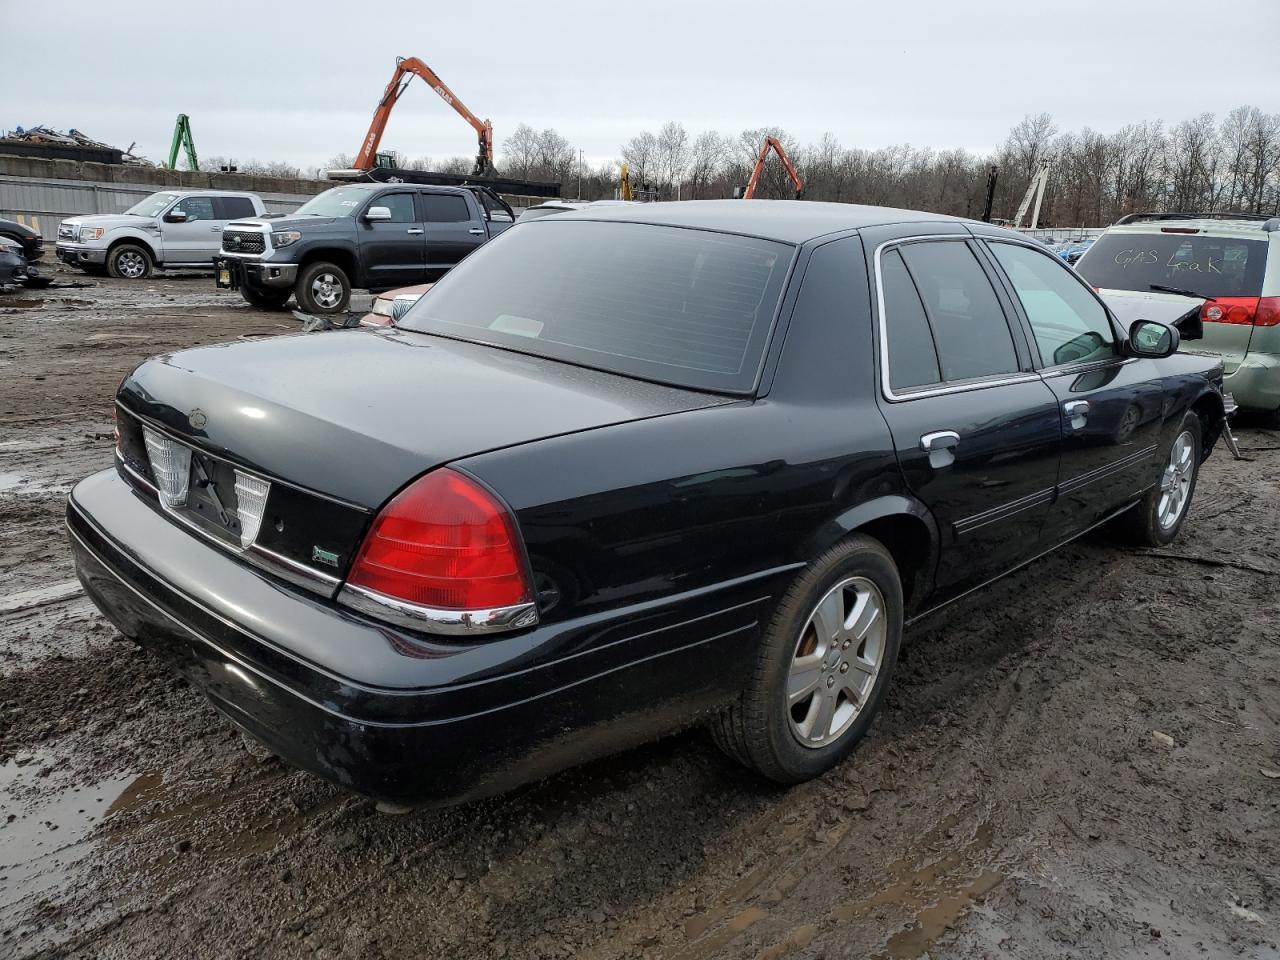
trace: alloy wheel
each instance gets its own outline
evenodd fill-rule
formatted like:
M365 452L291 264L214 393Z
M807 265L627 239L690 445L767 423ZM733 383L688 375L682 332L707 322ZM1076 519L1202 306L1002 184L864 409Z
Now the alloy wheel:
M325 309L333 309L340 303L342 296L342 285L336 276L331 273L321 273L315 277L311 285L311 291L314 301L321 307Z
M138 279L145 273L146 265L142 255L134 251L127 251L118 255L116 262L116 268L120 275L129 279Z
M1173 443L1168 464L1162 474L1160 482L1161 493L1157 506L1157 520L1162 530L1170 530L1181 517L1189 501L1195 466L1195 440L1191 432L1183 430Z
M802 745L812 748L825 747L840 738L853 724L869 700L884 659L887 626L886 603L878 587L865 577L850 577L833 586L815 606L797 640L787 681L786 704L790 730Z

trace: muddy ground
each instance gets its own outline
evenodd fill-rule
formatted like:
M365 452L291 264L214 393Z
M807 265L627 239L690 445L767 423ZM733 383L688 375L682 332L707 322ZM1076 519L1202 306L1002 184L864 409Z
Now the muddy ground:
M1249 462L1233 463L1222 448L1207 465L1184 536L1166 551L1128 552L1095 534L910 631L888 704L871 736L844 766L817 782L784 791L760 783L725 759L696 730L479 804L396 817L273 760L258 760L195 691L125 641L67 583L73 578L60 519L68 485L111 461L111 395L121 376L144 355L191 344L297 330L289 315L257 312L197 275L0 297L0 957L187 958L259 957L444 958L891 958L1280 957L1280 434L1246 426L1238 431Z

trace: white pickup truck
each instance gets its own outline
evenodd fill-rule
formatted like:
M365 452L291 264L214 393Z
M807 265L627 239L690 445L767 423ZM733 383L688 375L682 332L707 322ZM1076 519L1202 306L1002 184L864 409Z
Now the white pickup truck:
M150 195L121 214L92 215L63 219L58 229L55 250L59 260L93 274L107 273L120 279L143 279L158 267L209 266L220 247L222 232L228 222L249 217L262 217L267 211L261 199L253 193L206 190L171 190Z

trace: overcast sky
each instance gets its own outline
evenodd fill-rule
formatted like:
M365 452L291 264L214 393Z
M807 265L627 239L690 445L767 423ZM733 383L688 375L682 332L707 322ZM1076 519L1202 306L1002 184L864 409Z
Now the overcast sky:
M355 154L398 54L423 58L474 112L494 123L499 159L505 137L519 123L555 127L593 162L612 160L627 137L676 118L693 134L709 127L731 134L750 127L778 124L804 142L832 131L844 145L873 148L898 143L987 151L1026 113L1049 111L1061 129L1111 130L1149 118L1173 123L1205 111L1220 115L1244 102L1280 113L1280 60L1270 52L1280 29L1280 0L1071 0L900 0L896 3L733 0L727 4L692 1L630 4L572 0L548 3L474 2L271 2L65 3L0 0L7 95L0 97L0 129L39 124L78 130L157 160L166 156L176 113L189 113L199 154L319 166L338 153ZM382 147L435 158L475 154L475 135L426 85L414 80L392 117Z

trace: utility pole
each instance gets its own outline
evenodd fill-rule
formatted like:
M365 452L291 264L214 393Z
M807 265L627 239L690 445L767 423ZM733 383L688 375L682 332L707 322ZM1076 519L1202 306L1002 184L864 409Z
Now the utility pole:
M982 221L987 223L991 222L992 210L995 190L998 177L998 166L992 165L989 172L985 205Z
M580 148L579 153L578 178L578 199L583 200L582 189L582 176L584 160L584 153Z

